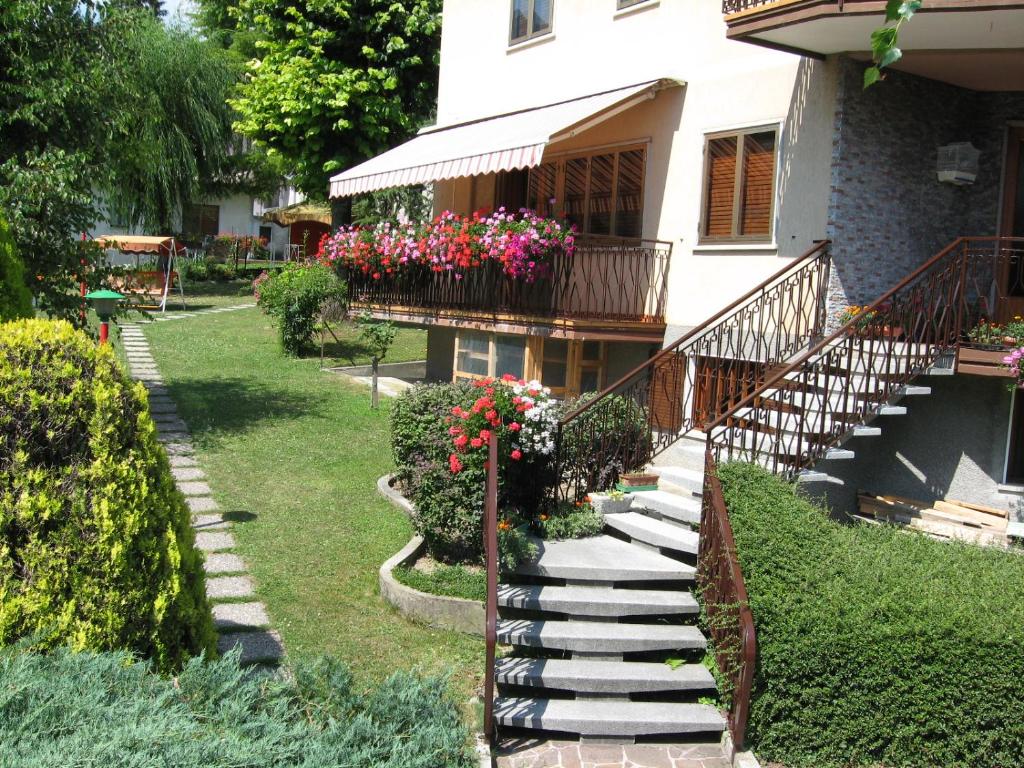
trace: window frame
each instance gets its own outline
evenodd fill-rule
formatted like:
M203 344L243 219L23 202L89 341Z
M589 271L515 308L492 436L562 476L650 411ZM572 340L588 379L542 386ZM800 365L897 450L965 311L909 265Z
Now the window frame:
M653 4L651 0L616 0L616 10L626 10L642 4L649 3Z
M453 354L452 381L456 382L460 380L472 381L487 378L494 378L502 374L496 373L497 361L497 336L504 336L515 338L521 338L523 342L523 371L525 375L527 363L526 337L518 334L503 333L467 328L461 328L456 332L455 337ZM463 334L478 334L487 337L487 374L476 374L459 369L459 358L462 345Z
M779 124L772 123L704 134L703 160L701 178L701 204L698 225L698 245L733 244L773 244L775 239L779 166L781 151L782 130ZM746 137L754 134L772 132L775 138L772 175L772 186L769 216L769 231L765 234L743 235L738 233L742 216L744 177L744 154ZM734 173L731 233L727 235L707 235L707 210L710 188L710 144L713 140L736 138L736 168Z
M515 16L515 10L516 0L510 0L509 27L509 48L547 35L553 34L554 30L555 0L550 0L550 11L547 28L540 31L533 30L535 4L537 0L527 0L526 34L518 37L513 37L513 27Z

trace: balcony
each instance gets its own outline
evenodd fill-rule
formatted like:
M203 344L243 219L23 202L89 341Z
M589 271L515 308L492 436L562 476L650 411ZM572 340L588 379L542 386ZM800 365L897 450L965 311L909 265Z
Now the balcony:
M1019 0L927 0L914 19L900 31L900 46L906 56L897 68L948 82L984 90L1018 90L1024 86L1020 55L1021 42L1024 38L1024 3ZM870 33L884 22L885 2L878 0L723 0L722 9L730 38L817 57L840 53L866 53L869 49ZM980 70L989 76L998 78L997 84L983 88L972 82L958 82L956 78L971 77L971 70Z
M550 276L531 283L505 275L499 263L489 261L458 279L452 272L420 271L377 281L359 272L348 275L349 303L357 309L369 309L375 316L407 322L458 326L485 323L502 331L525 332L538 326L560 326L588 330L595 337L616 338L661 341L665 326L665 311L671 244L660 241L626 241L609 238L579 237L574 255L555 257Z

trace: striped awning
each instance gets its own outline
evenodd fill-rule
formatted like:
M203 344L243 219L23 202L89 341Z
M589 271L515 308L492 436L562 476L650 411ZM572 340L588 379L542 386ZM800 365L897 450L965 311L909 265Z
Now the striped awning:
M183 247L175 241L173 236L112 235L111 235L103 235L94 239L104 248L117 250L126 253L162 253L179 252Z
M331 178L330 197L343 197L375 190L538 166L547 145L573 136L641 102L654 97L659 89L682 84L674 80L654 80L557 103L449 126L426 128L410 141Z

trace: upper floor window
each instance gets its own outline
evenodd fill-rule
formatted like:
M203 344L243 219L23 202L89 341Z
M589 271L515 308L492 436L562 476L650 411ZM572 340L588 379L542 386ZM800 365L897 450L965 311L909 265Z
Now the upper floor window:
M510 45L524 41L534 37L549 33L552 27L552 10L553 0L512 0L510 32Z
M648 3L650 0L617 0L617 9L620 10L644 3Z
M741 132L710 135L706 138L703 189L703 199L700 235L702 241L771 241L774 213L775 179L778 145L778 129L757 128Z

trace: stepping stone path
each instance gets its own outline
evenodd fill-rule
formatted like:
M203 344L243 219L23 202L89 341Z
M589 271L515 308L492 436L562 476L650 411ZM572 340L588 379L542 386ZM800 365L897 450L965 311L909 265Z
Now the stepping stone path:
M149 321L140 321L140 323L151 322L163 322L195 317L203 315L213 314L217 314L251 308L257 306L253 301L230 306L197 310L193 312L183 311L174 311L155 314ZM122 332L122 338L125 338L125 345L127 350L129 341ZM124 325L121 330L132 326L130 325ZM144 348L148 351L148 345ZM129 340L134 342L134 339Z
M221 514L205 475L195 458L191 434L168 393L139 323L121 325L120 331L131 375L148 387L150 407L158 433L158 438L167 452L175 480L191 511L197 547L204 552L207 595L211 602L215 626L219 634L218 650L223 653L236 647L241 648L241 663L269 668L282 660L284 649L280 635L271 629L266 607L255 599L254 585L246 573L246 564L239 556L229 551L235 549L235 541L230 531L231 522ZM157 321L244 309L255 305L248 303L230 307L156 317Z

